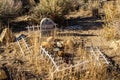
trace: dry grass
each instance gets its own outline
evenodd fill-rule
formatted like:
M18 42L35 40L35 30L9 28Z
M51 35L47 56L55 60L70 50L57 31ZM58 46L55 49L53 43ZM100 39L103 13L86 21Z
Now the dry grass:
M109 3L104 4L103 8L104 8L105 17L105 21L109 23L109 22L114 21L112 20L116 18L116 14L119 14L117 13L116 13L118 8L116 8L116 5L112 2L107 2Z
M113 25L113 28L111 24L110 26L108 25L104 25L103 27L103 31L102 36L108 40L120 39L119 38L119 34L120 36L118 28L114 27Z
M104 35L107 40L118 39L119 39L119 34L120 36L119 29L120 31L119 27L120 21L119 22L120 18L120 15L119 17L120 12L119 8L120 4L120 1L118 0L115 1L117 2L110 1L112 2L105 3L103 7L105 15L104 19L105 23L105 25L103 25L103 29L104 27L103 31Z

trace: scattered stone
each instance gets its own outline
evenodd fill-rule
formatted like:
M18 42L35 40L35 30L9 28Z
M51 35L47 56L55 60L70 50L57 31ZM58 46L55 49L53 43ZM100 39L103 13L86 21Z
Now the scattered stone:
M57 47L61 47L59 48L63 47L62 43L58 42L57 43Z
M58 48L55 48L52 50L56 52L59 51L61 50Z

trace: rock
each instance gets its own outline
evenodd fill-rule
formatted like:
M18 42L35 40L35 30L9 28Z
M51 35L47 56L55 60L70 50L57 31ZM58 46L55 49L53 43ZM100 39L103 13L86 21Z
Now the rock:
M5 71L2 69L0 69L0 80L3 80L7 79L7 75Z
M59 48L63 47L62 43L58 42L57 43L57 47L61 47Z
M52 50L56 52L59 51L61 50L58 48L55 48Z
M58 51L58 55L61 56L64 54L64 51Z

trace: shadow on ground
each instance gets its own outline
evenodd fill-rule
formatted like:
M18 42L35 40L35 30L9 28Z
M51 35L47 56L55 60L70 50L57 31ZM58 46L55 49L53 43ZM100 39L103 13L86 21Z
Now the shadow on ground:
M82 30L92 30L101 29L103 24L105 23L103 22L102 21L100 18L90 17L86 17L80 18L82 17L78 17L76 18L71 18L67 20L62 21L63 23L59 25L59 27L63 26L64 29L66 25L67 26L71 26L78 25L82 27ZM12 29L13 32L16 32L24 31L28 30L24 27L27 27L29 24L29 22L19 22L15 23L11 23L10 25Z
M74 33L59 33L58 36L67 36L65 35L70 36L77 36L75 37L80 36L86 37L90 36L92 37L93 36L97 36L99 35L90 34L86 34Z
M90 17L86 17L82 18L78 17L76 18L71 18L67 20L66 21L67 25L69 26L80 25L82 28L82 30L92 30L101 29L103 24L105 23L101 20L101 18Z

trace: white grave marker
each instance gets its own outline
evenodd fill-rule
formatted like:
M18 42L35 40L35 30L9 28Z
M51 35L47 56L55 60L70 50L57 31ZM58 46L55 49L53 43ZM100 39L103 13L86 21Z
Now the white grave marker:
M53 36L54 34L54 30L56 26L56 22L55 24L54 21L53 21L49 18L43 18L40 23L41 36Z

